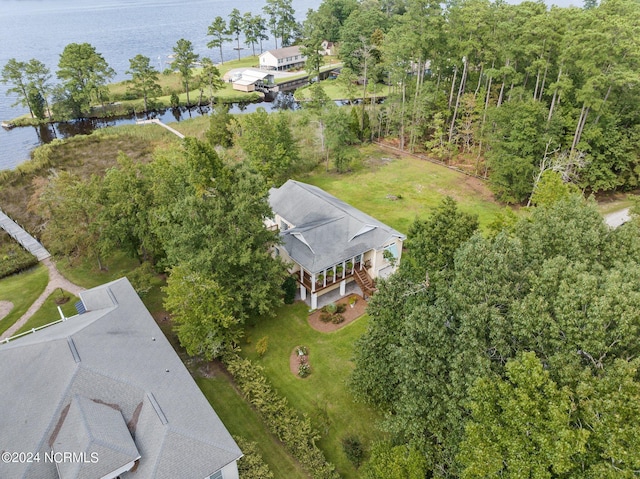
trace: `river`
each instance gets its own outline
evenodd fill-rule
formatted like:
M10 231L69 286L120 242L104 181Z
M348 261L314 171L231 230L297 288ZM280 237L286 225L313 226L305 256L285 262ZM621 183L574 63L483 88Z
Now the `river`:
M0 0L0 69L11 57L24 62L34 57L46 64L52 72L54 83L59 55L67 44L87 42L93 45L117 73L115 81L125 80L130 58L140 53L152 59L158 69L164 70L170 61L168 57L178 39L184 38L193 42L195 53L209 57L216 63L220 61L218 49L209 49L205 46L211 38L206 35L208 27L217 15L227 19L233 8L261 15L265 0L246 2L225 0L80 0ZM29 158L30 151L44 141L73 134L76 130L67 125L60 125L54 129L50 127L37 128L29 127L6 130L0 128L0 169L10 169ZM27 112L23 107L12 107L16 97L6 94L8 86L0 83L0 121L5 121ZM317 9L322 0L292 0L297 19L301 22L309 8ZM234 43L227 43L223 51L226 60L235 58L237 54L233 49ZM172 111L167 111L162 120L175 121ZM275 48L273 39L264 42L264 49ZM110 121L97 126L116 124ZM182 118L190 116L183 112Z

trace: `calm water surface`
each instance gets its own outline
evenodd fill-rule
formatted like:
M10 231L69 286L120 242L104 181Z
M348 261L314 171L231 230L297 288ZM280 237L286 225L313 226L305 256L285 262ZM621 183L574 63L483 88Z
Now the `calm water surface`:
M163 70L170 61L168 57L178 39L185 38L193 43L195 52L216 62L220 61L218 49L207 49L206 44L211 38L206 36L207 28L217 15L227 18L233 7L243 12L261 13L266 1L192 0L188 1L166 0L0 0L0 69L11 57L23 62L35 57L47 65L55 76L59 55L67 44L87 42L96 47L117 74L116 80L125 80L130 58L142 54L152 59L158 69ZM9 131L0 128L0 170L13 168L29 157L29 152L41 142L56 136L62 137L70 134L69 128L61 125L57 128L15 128ZM0 120L8 120L26 112L22 107L10 107L15 101L15 97L6 95L7 86L0 84ZM302 20L309 8L317 9L322 0L292 0L298 19ZM234 58L233 44L227 43L224 55L226 60ZM170 111L163 117L168 121L176 120ZM274 48L273 40L264 43L265 49Z

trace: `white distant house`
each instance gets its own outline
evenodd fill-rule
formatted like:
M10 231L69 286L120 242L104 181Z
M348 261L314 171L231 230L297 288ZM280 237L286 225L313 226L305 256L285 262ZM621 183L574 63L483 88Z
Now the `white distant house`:
M335 55L335 50L336 46L335 43L327 40L323 40L321 44L321 48L318 52L324 56L332 55Z
M232 77L232 86L234 90L249 92L266 88L275 85L274 76L273 74L263 71L253 69L249 69L237 74Z
M259 56L260 69L273 70L286 70L303 67L306 61L307 57L301 53L299 45L266 51Z
M15 461L0 461L0 478L81 479L238 479L237 461L243 454L126 278L80 293L81 300L76 306L80 314L0 345L0 451L26 453Z

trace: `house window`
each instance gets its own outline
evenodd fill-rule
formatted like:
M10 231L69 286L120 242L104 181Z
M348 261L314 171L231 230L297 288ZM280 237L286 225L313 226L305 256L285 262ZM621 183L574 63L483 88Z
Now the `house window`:
M392 243L392 244L385 247L383 251L383 256L389 263L393 263L397 260L398 256L398 249L396 243Z
M220 470L210 476L209 477L208 479L223 479L222 471Z
M289 229L289 225L284 221L281 221L281 224L280 229L283 231L287 231Z
M280 252L279 248L275 247L274 248L275 255L276 257L280 256Z

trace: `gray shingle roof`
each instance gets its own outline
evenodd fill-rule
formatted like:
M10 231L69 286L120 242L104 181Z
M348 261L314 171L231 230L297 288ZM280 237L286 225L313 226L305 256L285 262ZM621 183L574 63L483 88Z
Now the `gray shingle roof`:
M317 187L293 180L289 180L279 188L270 190L269 201L273 211L295 227L279 232L285 248L290 257L311 273L318 273L329 267L375 248L380 249L394 237L405 238L403 234Z
M113 465L135 453L123 436L124 430L115 428L115 416L97 406L102 405L120 414L141 458L135 471L122 474L122 478L187 478L202 479L241 457L242 453L127 280L122 279L82 293L81 297L88 312L0 346L0 451L50 452L56 440L78 443L80 448L92 443L99 451L101 464ZM0 477L58 479L55 464L41 461L27 464L0 464ZM81 428L72 406L76 403L90 413ZM111 423L112 429L96 434L98 424ZM78 436L73 439L69 435L75 423ZM94 435L79 432L90 425ZM80 360L76 363L69 337ZM62 417L66 408L68 417Z
M289 46L284 48L268 50L268 51L264 53L269 53L278 59L282 59L298 55L301 55L300 48L299 46Z
M73 452L84 453L83 461L69 461L58 464L60 479L91 479L105 476L138 459L140 455L125 422L121 412L115 406L93 401L75 394L61 422L61 426L53 439L52 450L58 453Z

